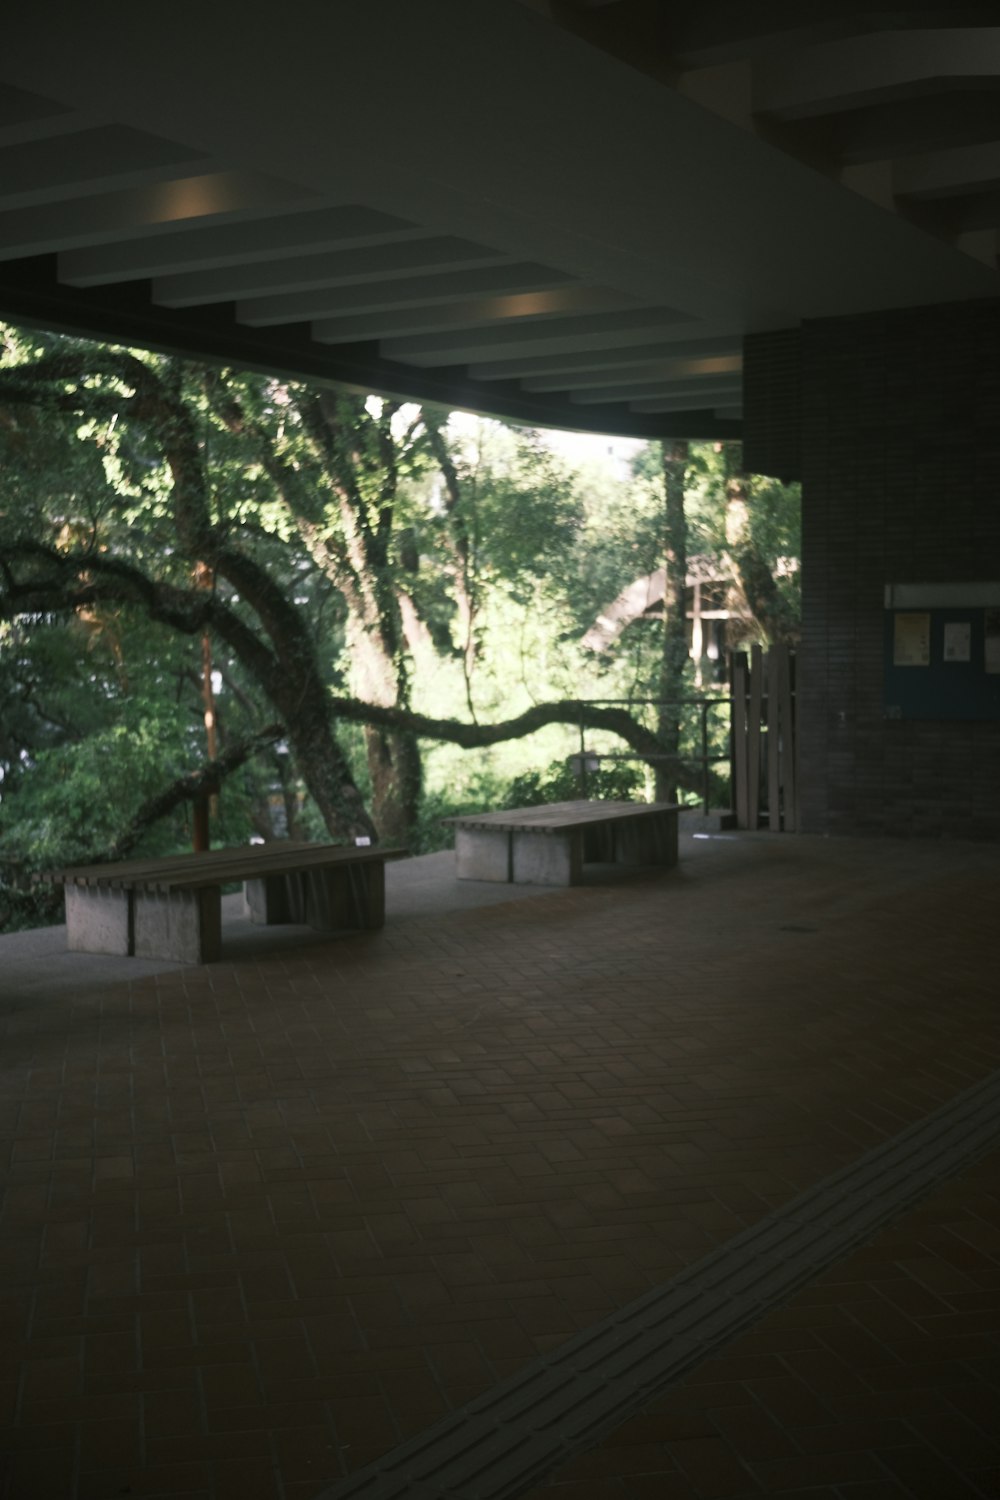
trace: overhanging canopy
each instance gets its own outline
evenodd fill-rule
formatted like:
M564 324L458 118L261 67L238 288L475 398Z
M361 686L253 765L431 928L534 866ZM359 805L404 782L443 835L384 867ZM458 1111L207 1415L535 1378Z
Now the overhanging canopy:
M0 66L0 315L544 424L649 436L738 436L742 425L742 337L825 316L997 295L996 228L1000 221L1000 33L993 6L872 12L836 6L746 5L678 5L659 0L365 0L364 5L308 0L284 11L270 4L98 0L84 7L25 6L5 16Z

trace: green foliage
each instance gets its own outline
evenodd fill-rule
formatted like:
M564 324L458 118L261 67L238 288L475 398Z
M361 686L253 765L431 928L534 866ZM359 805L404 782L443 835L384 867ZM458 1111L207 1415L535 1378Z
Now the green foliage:
M268 607L287 610L301 626L297 651L314 654L321 688L412 707L432 717L497 719L555 697L636 701L655 696L663 654L663 614L641 608L605 651L592 650L583 639L607 604L662 563L664 498L659 445L642 445L628 459L611 450L574 466L556 454L546 435L442 412L140 353L129 368L139 385L147 367L178 392L197 447L210 526L227 547L262 571L273 589ZM0 621L0 833L4 859L34 868L95 857L116 839L144 800L205 760L202 633L184 634L135 605L95 605L59 613L37 608ZM183 544L175 511L175 476L106 346L0 328L0 550L28 540L58 555L111 560L190 599L202 554ZM553 726L536 736L471 754L423 741L424 792L409 843L416 853L444 845L448 812L569 799L581 791L567 760L580 746L575 728ZM213 841L238 841L281 825L300 835L325 836L324 820L289 753L258 755L225 785ZM685 501L690 551L727 565L730 478L738 469L733 445L692 444ZM796 609L798 493L771 480L750 479L744 542L771 571L788 611ZM220 749L273 717L266 690L231 643L215 630L210 642ZM587 795L626 798L649 795L650 775L641 763L605 760L588 778ZM33 400L18 385L34 361L82 354L87 374ZM224 576L196 577L256 639L268 640L268 616ZM335 741L365 798L377 796L362 729L341 725ZM182 812L151 831L143 849L184 847L189 833ZM84 418L59 402L84 382L94 402ZM624 748L614 736L594 734L587 747L607 757ZM684 726L686 751L698 750L698 716L688 711ZM635 706L635 717L654 724L656 710Z
M426 794L422 798L419 816L409 842L410 851L417 855L454 847L454 830L443 820L466 813L539 805L548 802L575 799L583 795L612 800L645 801L645 780L641 766L626 762L604 762L598 771L588 773L585 794L568 758L553 761L540 770L525 770L508 779L483 766L462 788L443 787Z
M0 825L5 853L9 858L42 869L98 857L126 828L142 802L187 770L191 758L190 725L182 715L161 704L159 717L151 717L147 704L140 709L133 702L119 720L76 741L40 750L30 770L0 804ZM177 829L157 824L143 845L146 852L163 852L177 843Z
M587 469L582 487L583 510L571 566L566 571L563 581L565 599L570 610L574 633L582 637L603 607L631 580L653 571L661 562L663 505L662 482L649 469L657 457L653 445L645 445L631 462L592 462Z
M481 584L502 581L525 599L533 582L547 576L554 560L563 555L574 537L577 517L571 477L536 432L479 422L473 432L458 442L457 470L462 481L462 497L455 513L471 541L473 573Z
M585 788L571 762L567 759L553 762L540 771L528 771L512 779L503 791L498 807L505 808L540 805L549 802L573 800L585 795L589 798L626 801L645 801L645 779L642 769L634 763L601 761L597 769L587 771Z
M0 861L0 934L54 925L63 922L64 907L62 891L34 879L32 875Z
M784 485L779 480L761 476L748 476L749 511L749 533L754 545L769 564L776 584L791 619L798 622L801 618L801 574L799 568L801 549L801 493L799 484Z
M146 797L207 759L202 689L205 666L201 636L160 624L140 607L96 604L59 613L29 611L0 623L0 788L5 849L28 849L36 862L96 856ZM197 561L180 542L173 501L174 477L150 428L132 415L131 389L106 368L115 350L54 335L39 337L3 330L3 386L0 395L0 547L40 546L58 554L109 559L184 598L195 597ZM248 443L209 418L204 370L143 354L134 367L149 367L183 395L204 459L210 516L267 568L276 593L310 615L328 648L322 658L330 685L342 686L335 667L342 617L341 600L301 545L267 524L274 493L247 456ZM210 645L219 750L275 717L258 681L221 637L214 635ZM243 768L226 786L214 842L244 841L251 832L270 833L279 765L264 755ZM88 764L102 765L102 745L120 746L123 738L149 746L149 776L135 774L124 749L131 796L122 800L122 818L106 817L85 783ZM19 372L39 360L73 356L95 371L85 384L99 414L85 419L58 409L60 382L40 391L18 390ZM256 635L261 620L233 588L209 576L206 584ZM38 810L60 783L67 802L47 820ZM190 842L182 820L162 834L168 844ZM246 388L265 398L273 383L246 376ZM94 809L87 836L76 815L80 807ZM54 570L43 560L35 570L44 576ZM32 805L29 783L37 788L38 809Z
M457 795L451 789L443 788L424 793L419 805L418 814L408 842L410 853L416 855L432 853L454 847L454 830L444 820L452 816L480 811L485 807L494 807L495 789L487 779L481 783L482 789L479 796Z

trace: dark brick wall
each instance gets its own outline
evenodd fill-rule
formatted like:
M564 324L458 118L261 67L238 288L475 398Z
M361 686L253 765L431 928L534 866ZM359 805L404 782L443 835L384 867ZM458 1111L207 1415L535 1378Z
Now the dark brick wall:
M883 718L883 593L885 582L1000 580L1000 299L812 322L802 328L803 628L800 704L800 774L803 831L988 838L1000 838L1000 723L889 721Z
M800 332L797 328L747 335L743 342L743 459L747 471L776 477L787 483L801 478L801 416L800 412L801 362Z

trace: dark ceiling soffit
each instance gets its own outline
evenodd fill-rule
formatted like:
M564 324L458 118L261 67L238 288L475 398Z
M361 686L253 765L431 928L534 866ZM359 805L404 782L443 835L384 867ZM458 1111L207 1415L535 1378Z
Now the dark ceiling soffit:
M478 382L467 377L464 367L428 368L405 365L380 357L376 343L324 346L311 341L308 324L251 329L235 322L233 304L204 308L169 309L152 304L147 281L95 288L69 287L57 280L55 255L0 263L0 316L12 322L216 363L224 362L261 373L340 384L363 390L475 411L520 424L642 438L739 439L743 423L717 417L713 411L654 414L633 413L622 405L584 407L554 395L525 393L516 382Z

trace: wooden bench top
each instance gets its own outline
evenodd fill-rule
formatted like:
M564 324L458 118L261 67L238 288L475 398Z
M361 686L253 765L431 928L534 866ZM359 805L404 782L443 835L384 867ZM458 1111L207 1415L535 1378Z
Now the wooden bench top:
M56 884L125 889L142 888L152 890L190 889L338 865L351 865L404 857L407 851L399 848L317 844L293 841L280 841L273 843L66 868L45 873L43 878Z
M670 803L639 803L604 800L574 800L525 808L454 816L441 820L464 829L484 829L498 831L532 831L541 833L572 830L577 828L616 822L657 813L677 812L677 805Z

